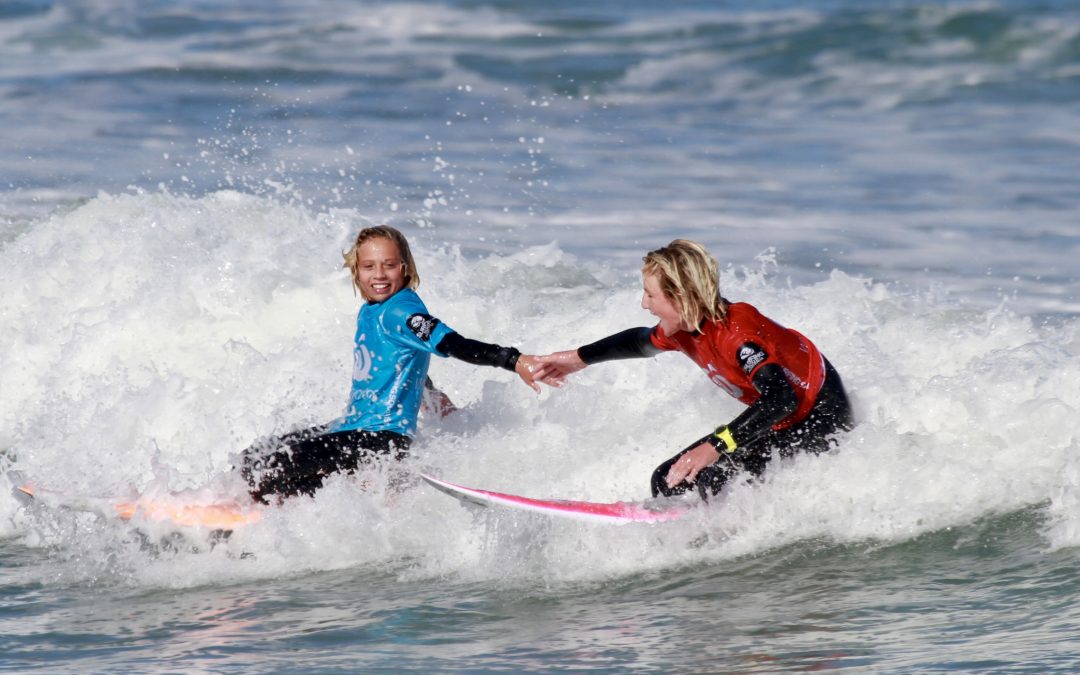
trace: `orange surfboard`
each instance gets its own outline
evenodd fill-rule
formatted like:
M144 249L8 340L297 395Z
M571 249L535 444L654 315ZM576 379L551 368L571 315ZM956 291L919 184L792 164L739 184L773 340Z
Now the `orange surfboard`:
M143 519L147 521L214 530L230 530L261 521L263 507L254 503L243 503L232 501L213 503L195 503L179 498L155 498L141 497L133 500L121 501L98 497L72 497L53 491L41 489L28 482L24 482L15 486L13 494L24 503L39 501L49 506L94 512L107 517L114 516L126 521Z

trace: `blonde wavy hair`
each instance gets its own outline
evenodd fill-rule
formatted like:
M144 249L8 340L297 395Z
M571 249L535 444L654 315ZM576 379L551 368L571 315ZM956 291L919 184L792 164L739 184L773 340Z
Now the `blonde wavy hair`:
M358 278L359 264L358 255L360 247L369 240L380 238L389 239L397 245L406 271L406 280L405 287L415 290L419 287L420 277L408 241L400 231L393 227L386 225L378 225L364 228L359 232L353 245L347 252L343 253L344 261L343 267L350 269L354 288L364 296Z
M702 244L685 239L676 239L666 246L649 252L643 259L642 273L656 275L662 292L678 309L685 324L697 328L707 320L712 321L723 320L726 315L726 303L720 295L718 263Z

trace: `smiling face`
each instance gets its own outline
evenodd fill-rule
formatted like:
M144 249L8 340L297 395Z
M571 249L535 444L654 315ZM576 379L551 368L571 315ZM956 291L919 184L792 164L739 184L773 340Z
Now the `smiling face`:
M679 331L688 330L677 306L662 292L658 275L646 273L643 277L643 285L644 289L641 306L659 319L660 325L666 335L672 335Z
M366 241L357 248L356 256L355 280L363 298L370 302L380 302L384 301L406 286L408 278L408 271L398 246L393 240L382 237L376 237Z

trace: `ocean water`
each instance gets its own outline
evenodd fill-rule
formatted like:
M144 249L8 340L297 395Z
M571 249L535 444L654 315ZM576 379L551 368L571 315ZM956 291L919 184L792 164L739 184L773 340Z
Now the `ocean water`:
M792 672L1077 672L1080 655L1080 6L1060 0L597 3L496 1L372 2L17 0L0 3L0 464L72 495L184 494L199 500L241 495L232 458L258 437L334 418L347 402L356 297L340 267L340 254L360 225L389 221L411 238L430 310L463 334L540 353L572 347L651 319L640 307L640 255L680 235L702 241L721 259L723 292L812 337L843 375L859 421L833 454L778 463L763 483L734 485L723 497L674 524L603 526L466 508L427 487L388 492L386 475L332 480L316 498L292 500L225 541L67 510L25 509L0 489L0 672ZM424 418L409 466L461 483L529 495L610 501L645 498L652 467L741 409L677 353L597 366L539 397L503 372L438 359L431 376L462 409L445 419Z

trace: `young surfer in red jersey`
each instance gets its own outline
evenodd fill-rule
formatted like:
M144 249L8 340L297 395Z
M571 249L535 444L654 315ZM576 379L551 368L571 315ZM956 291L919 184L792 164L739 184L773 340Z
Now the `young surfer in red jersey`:
M713 383L748 406L739 416L689 445L654 471L651 481L652 496L682 494L696 484L703 498L714 495L740 470L760 477L775 452L785 458L801 451L817 454L828 449L832 434L853 426L850 405L839 374L808 338L767 318L748 303L731 303L720 295L717 262L702 245L682 238L644 256L642 306L660 320L655 327L632 328L576 349L537 357L540 366L533 376L553 383L589 365L616 359L651 357L663 351L681 351L701 367Z

